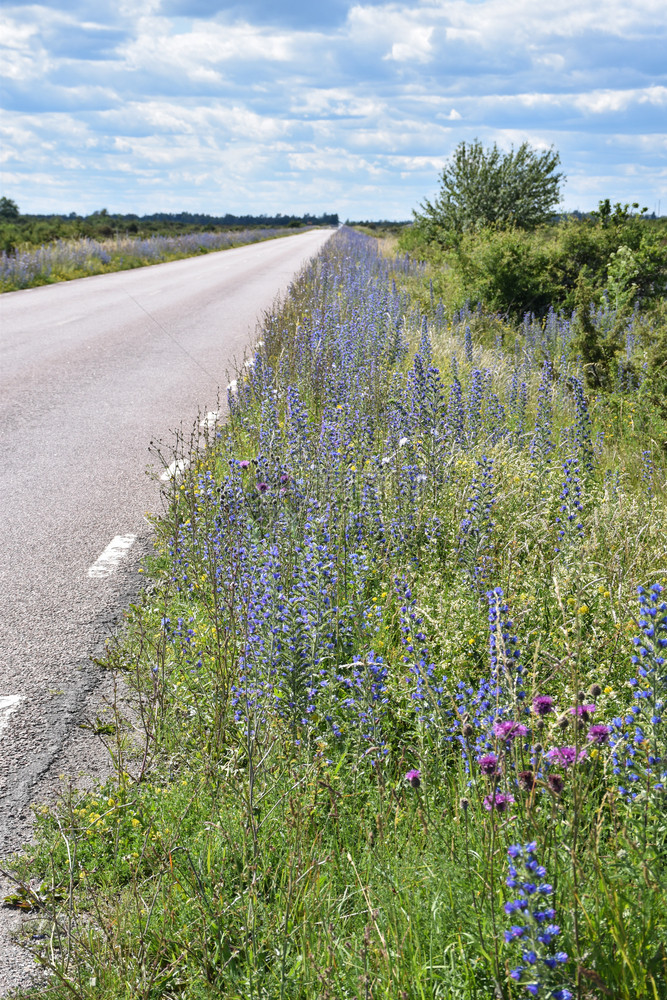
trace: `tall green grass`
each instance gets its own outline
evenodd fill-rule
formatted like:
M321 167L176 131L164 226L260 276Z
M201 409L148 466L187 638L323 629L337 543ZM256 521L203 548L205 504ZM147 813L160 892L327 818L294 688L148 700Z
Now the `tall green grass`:
M581 368L562 351L566 327L500 328L496 318L468 311L448 316L426 288L423 308L413 309L405 289L425 280L409 262L383 259L367 240L340 233L295 285L281 310L267 318L262 342L229 388L229 417L169 488L170 510L156 525L156 555L145 567L153 582L130 612L123 641L109 648L107 666L136 693L136 710L126 719L119 709L110 743L115 777L94 793L66 790L57 806L40 812L37 839L12 865L44 937L27 944L52 972L53 998L336 998L488 1000L532 995L587 998L667 998L667 798L659 780L666 750L662 722L631 723L637 669L635 635L651 647L635 588L667 583L665 458L655 441L650 403L635 382L610 394L582 395ZM532 876L553 916L537 921L524 867L534 856L545 871ZM576 763L557 765L553 751L572 747ZM659 664L652 683L657 692L665 674ZM609 730L590 740L592 724Z

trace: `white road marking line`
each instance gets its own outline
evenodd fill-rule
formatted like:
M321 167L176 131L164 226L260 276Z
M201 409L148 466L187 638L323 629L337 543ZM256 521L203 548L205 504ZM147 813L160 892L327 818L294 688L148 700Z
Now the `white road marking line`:
M164 470L160 476L160 480L166 482L179 476L188 466L190 464L188 459L180 459L173 462Z
M206 415L200 422L200 429L212 429L215 425L219 417L219 411L209 411Z
M60 327L76 321L83 318L83 315L75 315L64 320L60 321L55 324L56 327Z
M124 558L135 541L137 536L132 534L115 536L109 544L88 571L89 578L105 578L110 576L118 567L123 558Z
M18 695L13 695L11 696L4 696L0 697L0 733L7 727L9 717L18 706L23 699L24 701L24 696Z

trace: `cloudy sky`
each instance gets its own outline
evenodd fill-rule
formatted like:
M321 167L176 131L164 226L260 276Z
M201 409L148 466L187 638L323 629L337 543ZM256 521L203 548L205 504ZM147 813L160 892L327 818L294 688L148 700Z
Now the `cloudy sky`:
M412 208L437 191L439 170L460 140L480 139L507 148L526 140L538 148L557 147L565 176L563 208L594 208L601 197L643 204L667 214L667 25L664 0L560 0L558 8L541 0L360 0L58 0L3 2L2 191L27 212L88 212L101 208L124 212L196 210L210 213L339 212L342 219L410 218Z

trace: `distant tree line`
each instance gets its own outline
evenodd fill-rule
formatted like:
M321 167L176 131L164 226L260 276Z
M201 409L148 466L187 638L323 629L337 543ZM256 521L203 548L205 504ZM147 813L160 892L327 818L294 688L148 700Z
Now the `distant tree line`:
M0 200L0 250L10 252L20 246L35 246L61 239L91 238L102 239L127 234L138 236L172 235L206 231L211 232L258 228L299 228L303 226L337 226L339 220L338 213L309 214L243 215L226 214L217 216L190 212L170 213L162 212L142 215L113 213L104 208L85 216L72 212L68 214L21 214L15 201L3 196Z
M346 220L346 225L353 227L365 228L373 231L399 229L411 224L411 220L368 220L364 221L360 220L354 221Z

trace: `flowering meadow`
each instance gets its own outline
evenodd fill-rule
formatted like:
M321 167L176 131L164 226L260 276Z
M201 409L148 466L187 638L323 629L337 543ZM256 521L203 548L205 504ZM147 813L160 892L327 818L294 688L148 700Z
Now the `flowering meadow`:
M129 235L119 235L113 238L96 240L92 238L62 239L36 247L18 248L10 253L0 252L0 292L15 290L113 271L129 269L248 244L277 237L276 229L252 229L236 232L206 232L167 236L134 237Z
M309 1000L459 1000L667 998L667 540L666 467L629 326L626 368L620 363L615 394L590 394L571 346L571 320L558 314L512 326L476 308L449 314L430 292L419 264L385 255L372 239L345 229L333 236L265 325L260 342L227 388L229 417L186 455L190 465L168 488L169 511L156 524L157 550L145 569L151 580L105 664L118 676L118 713L109 743L115 776L95 792L66 791L57 807L40 812L36 842L13 864L39 932L31 947L53 973L51 997ZM121 711L127 686L136 693L132 711ZM591 321L610 322L603 309Z

